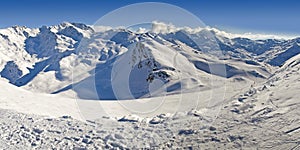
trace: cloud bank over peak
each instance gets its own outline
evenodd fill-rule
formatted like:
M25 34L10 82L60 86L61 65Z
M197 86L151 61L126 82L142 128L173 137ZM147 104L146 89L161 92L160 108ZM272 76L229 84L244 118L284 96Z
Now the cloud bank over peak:
M254 40L275 39L292 39L298 37L296 36L286 35L266 34L253 33L249 32L243 33L232 33L208 26L202 27L193 28L185 26L183 27L178 27L171 23L166 23L157 21L153 21L149 27L148 28L144 27L140 27L135 30L134 32L138 34L147 33L145 32L150 32L158 34L160 33L164 34L169 33L173 33L179 31L184 31L190 34L193 34L198 33L204 30L210 31L211 32L218 36L221 36L226 37L231 39L236 38L246 38ZM97 32L103 32L114 29L126 29L126 27L119 27L115 28L107 26L93 26L94 30Z
M151 31L155 33L170 33L175 32L181 30L185 31L191 34L201 32L199 31L206 30L211 31L217 35L226 37L231 39L234 38L247 38L255 40L264 39L292 39L297 37L295 36L284 35L268 34L260 34L248 32L246 33L231 33L215 28L207 26L203 27L192 28L188 27L177 27L174 25L170 23L166 23L154 21L153 23L152 21L152 27Z
M174 25L170 23L166 23L155 21L153 21L152 24L151 32L156 33L170 33L175 32L181 30L183 30L190 33L195 33L199 32L205 28L201 27L194 28L186 27L177 27Z

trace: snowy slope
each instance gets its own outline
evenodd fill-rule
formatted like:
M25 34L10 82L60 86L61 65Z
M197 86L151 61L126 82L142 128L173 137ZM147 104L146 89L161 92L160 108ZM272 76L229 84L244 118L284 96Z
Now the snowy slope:
M267 78L273 70L269 64L279 66L285 61L298 53L298 39L288 40L277 39L259 40L255 40L244 38L236 38L215 29L205 29L191 32L190 30L181 29L168 33L154 33L150 32L142 34L137 34L125 29L113 29L97 30L83 24L71 23L66 22L56 26L46 27L45 26L38 29L31 29L24 27L14 27L6 29L1 29L1 62L0 66L1 70L1 76L7 79L13 84L24 88L33 91L45 93L59 93L75 82L75 83L93 76L89 71L108 64L112 64L122 56L127 51L126 55L131 52L135 43L146 43L146 49L153 49L153 59L160 61L166 58L174 57L173 60L166 60L167 65L163 66L169 70L163 69L151 73L154 75L163 74L169 77L168 72L173 74L168 78L176 78L176 71L180 71L183 80L180 84L185 90L188 86L191 90L197 86L206 84L199 81L199 76L207 76L203 72L223 77L230 78L241 76L255 80L261 78ZM223 62L209 55L205 47L209 47L222 50L223 55L220 56ZM166 88L173 86L176 90L168 90L178 94L178 87L179 83L168 79L165 79L164 84L168 80L168 84ZM226 71L212 73L207 66L219 67L220 65L224 67ZM140 97L150 93L144 90L133 92L134 97ZM216 41L212 40L208 40L204 37L215 35ZM181 65L173 66L167 66L179 60ZM142 77L143 85L148 86L144 79L149 77L149 73L146 77ZM187 77L184 74L196 75L198 77ZM205 44L200 44L194 43L198 41L205 41ZM154 53L157 49L164 49L159 51L159 55ZM103 97L112 99L111 94ZM80 61L78 65L74 64L75 60ZM169 57L169 53L177 54ZM75 73L76 80L71 77ZM62 93L69 95L67 91ZM207 64L208 60L212 64Z
M0 103L0 107L3 109L10 109L15 110L21 112L32 114L44 115L48 116L57 117L64 115L70 115L76 118L80 119L80 113L78 109L77 110L76 101L73 99L68 99L54 95L34 93L14 86L1 79L0 82L0 89L1 87L0 96L1 94Z
M166 96L171 99L173 94L186 94L195 95L188 103L198 100L198 94L193 92L207 93L202 99L209 99L212 92L226 93L226 98L235 95L240 90L265 81L276 69L267 63L271 58L261 61L261 59L272 54L273 59L282 58L283 61L297 54L297 39L291 40L279 40L275 39L263 40L253 40L245 38L235 38L227 37L214 31L210 35L208 28L194 32L181 29L168 33L155 33L150 31L141 34L125 29L113 29L97 30L83 24L71 23L63 23L59 25L34 29L23 27L14 27L1 30L1 59L2 70L1 77L8 79L10 83L30 92L42 93L46 95L52 93L51 97L68 97L65 99L106 100L144 98ZM295 45L290 56L283 53L290 53L291 45ZM211 51L219 50L218 55L214 55ZM188 105L186 110L191 109L192 104ZM206 41L197 45L196 41ZM214 38L205 38L213 35L217 36ZM114 112L121 115L124 111ZM180 102L176 99L174 105ZM136 109L139 105L133 104ZM216 103L223 100L219 99ZM72 110L71 113L78 111ZM209 46L212 50L207 49Z
M200 29L193 31L181 28L177 30L160 33L150 31L145 33L138 33L125 29L117 29L92 27L82 24L66 22L56 26L44 27L33 29L18 26L0 30L0 113L2 117L0 121L0 149L44 149L57 148L66 149L127 148L131 149L150 148L164 149L191 148L200 149L204 147L211 149L299 149L299 81L300 61L299 38L293 39L253 39L243 36L239 37L216 29ZM196 41L206 41L200 44Z
M300 134L299 121L298 83L300 82L299 77L299 55L286 62L285 66L266 82L257 85L248 89L250 85L244 89L245 93L238 91L237 97L227 98L228 102L224 102L218 118L211 124L207 124L208 115L205 109L193 110L188 112L183 110L173 114L157 111L155 115L146 117L130 115L126 116L128 112L117 110L122 107L113 106L117 103L110 103L105 106L115 112L119 111L118 116L126 115L122 117L113 118L109 115L94 121L89 121L86 123L72 119L66 115L77 116L62 111L70 110L69 108L50 110L52 115L56 113L58 118L52 118L18 113L0 109L1 114L5 119L0 120L2 127L0 130L0 148L7 149L30 149L61 148L70 149L83 148L87 149L108 148L131 148L135 149L144 148L156 148L161 149L168 148L172 149L181 148L191 148L195 149L208 148L213 149L217 148L232 149L295 149L299 148L298 138ZM1 99L2 105L6 103L6 107L15 103L14 106L4 108L17 108L21 111L26 112L16 105L34 109L29 113L49 115L43 111L38 112L39 109L33 108L32 104L39 104L34 100L27 96L35 95L31 93L27 95L28 91L21 90L2 81L0 84L9 90L17 91L23 98L16 102L17 97L13 95L9 97L1 96L9 99ZM44 100L44 104L49 104L55 100L44 94L40 96ZM169 101L163 108L165 109L174 107ZM185 100L196 95L183 95ZM24 100L34 102L29 105L24 105ZM56 106L60 105L57 101L50 106ZM61 103L68 103L63 98ZM8 93L0 93L2 96ZM190 100L187 104L193 104ZM171 112L169 109L164 112ZM49 110L45 107L42 109Z

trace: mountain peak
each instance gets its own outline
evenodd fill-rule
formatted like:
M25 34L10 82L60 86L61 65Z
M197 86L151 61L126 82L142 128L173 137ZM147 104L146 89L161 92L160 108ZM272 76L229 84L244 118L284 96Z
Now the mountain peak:
M22 77L16 76L13 80L20 81L24 81L20 85L24 86L35 85L42 91L57 91L61 86L66 85L66 80L70 80L71 76L73 60L79 57L83 59L79 63L84 63L88 65L90 70L94 69L99 64L105 64L103 68L113 65L115 61L125 55L132 59L137 59L148 56L149 60L140 61L142 66L149 64L157 64L160 68L151 66L147 68L139 68L140 65L136 65L134 76L139 76L144 77L140 81L146 86L150 80L156 76L165 83L168 80L169 91L177 92L182 88L195 86L200 82L194 74L200 73L205 76L207 73L211 73L209 66L223 66L228 69L229 75L223 73L215 73L216 76L228 78L243 75L243 71L239 70L239 66L229 65L225 65L219 61L219 55L215 56L210 52L218 51L224 60L233 60L245 65L249 65L264 68L264 63L268 63L275 66L280 65L293 56L299 53L298 39L292 40L283 40L279 41L274 39L264 40L254 40L250 38L240 37L233 38L217 29L203 28L196 29L178 28L178 30L169 30L165 33L157 33L153 32L137 33L125 28L109 28L100 31L94 30L94 26L90 26L80 23L76 23L64 22L59 25L47 27L43 26L38 29L33 29L22 27L15 27L16 31L12 28L0 30L0 42L3 49L0 53L2 60L0 63L0 68L4 68L12 64L16 64L15 70L22 70ZM43 80L44 75L58 83L50 89L49 85L40 85L39 80ZM267 68L257 73L253 70L247 71L251 76L264 77L268 76ZM174 79L179 73L185 75L185 81L182 82ZM140 75L139 71L149 72L148 74ZM19 32L19 30L23 29L27 32ZM119 65L121 66L129 63L125 62ZM285 52L293 55L280 54ZM168 78L159 78L159 76L163 77L167 76ZM289 47L294 44L294 48ZM243 60L252 60L250 61L241 61ZM84 57L85 52L88 54Z

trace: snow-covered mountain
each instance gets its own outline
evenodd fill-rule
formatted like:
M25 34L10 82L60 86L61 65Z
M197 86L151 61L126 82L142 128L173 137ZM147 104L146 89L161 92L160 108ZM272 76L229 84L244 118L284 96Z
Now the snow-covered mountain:
M284 39L277 38L265 39L249 38L228 33L212 28L199 29L179 28L175 30L164 32L155 32L151 30L142 33L120 28L98 27L66 22L59 25L34 29L17 26L0 30L0 112L3 117L0 120L0 148L7 149L43 149L47 148L82 149L144 148L173 149L179 148L240 149L299 149L299 104L300 38ZM117 99L123 101L113 101ZM99 99L104 101L95 101Z
M0 30L0 53L1 57L0 68L1 77L8 79L11 84L33 91L45 93L64 93L68 95L75 93L80 98L95 99L126 99L142 97L147 97L150 93L154 94L155 88L164 87L164 91L168 94L195 90L199 88L210 88L209 79L205 80L210 74L225 80L231 78L243 78L253 80L267 79L275 67L283 65L285 61L299 53L299 38L287 40L279 39L254 40L242 37L234 38L226 37L215 29L203 29L193 33L183 29L176 31L164 33L155 33L150 31L145 33L138 33L125 29L111 29L96 31L93 27L77 23L63 23L59 25L34 29L17 26ZM94 82L98 85L89 88L96 89L96 94L87 96L79 92L92 89L76 89L74 85L82 85L86 82ZM122 80L131 80L127 83L129 88L128 94L115 95L118 89L117 84L121 85L121 78L127 78ZM120 73L112 75L114 69L119 70L123 68L128 77L121 77ZM149 87L153 82L157 81L153 89L149 92ZM212 50L218 50L219 56L211 54ZM212 71L212 68L219 68L219 71ZM130 63L124 68L121 64Z

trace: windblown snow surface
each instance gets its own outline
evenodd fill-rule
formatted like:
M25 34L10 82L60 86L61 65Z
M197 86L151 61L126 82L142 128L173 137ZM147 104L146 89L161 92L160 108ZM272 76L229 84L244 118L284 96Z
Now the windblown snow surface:
M17 26L0 30L0 149L164 149L300 149L300 113L299 109L300 61L300 38L290 39L252 39L223 32L216 29L208 28L190 32L184 29L161 33L149 31L144 33L136 33L127 29L116 29L108 28L99 32L98 28L77 23L65 23L59 25L34 29ZM199 45L196 40L206 41ZM129 82L122 82L127 78ZM207 36L213 36L212 40Z

